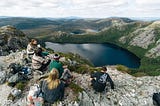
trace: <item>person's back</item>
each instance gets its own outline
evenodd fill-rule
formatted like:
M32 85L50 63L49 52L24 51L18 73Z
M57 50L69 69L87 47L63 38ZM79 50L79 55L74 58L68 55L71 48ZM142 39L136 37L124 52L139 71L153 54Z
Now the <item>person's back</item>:
M43 97L46 102L50 103L54 103L55 101L62 100L64 93L64 86L65 86L63 82L59 82L61 83L56 87L58 88L50 89L48 88L48 84L46 80L43 82L42 90L43 92Z
M55 101L62 100L62 99L64 95L64 83L59 80L58 77L59 76L58 73L57 69L53 68L50 73L47 79L43 81L42 86L42 90L44 101L48 103L54 103Z
M63 68L62 64L59 60L60 56L57 54L55 54L54 58L53 56L54 60L52 60L49 66L49 70L52 70L52 68L56 68L59 72L59 79L61 77L64 69Z
M27 45L27 54L29 55L33 55L35 50L37 49L37 41L34 39L30 40L32 41Z
M37 48L35 51L35 53L32 58L32 65L33 69L39 70L42 71L49 65L50 61L50 60L44 58L41 53L42 53L42 49L41 48Z
M42 68L42 63L46 60L42 57L38 56L34 54L32 58L32 67L35 69L40 69L41 66Z
M101 72L97 72L91 75L92 80L91 81L93 88L94 89L96 90L94 91L100 92L104 91L106 86L106 82L109 81L112 89L114 89L114 84L108 73L106 73L107 69L103 67Z

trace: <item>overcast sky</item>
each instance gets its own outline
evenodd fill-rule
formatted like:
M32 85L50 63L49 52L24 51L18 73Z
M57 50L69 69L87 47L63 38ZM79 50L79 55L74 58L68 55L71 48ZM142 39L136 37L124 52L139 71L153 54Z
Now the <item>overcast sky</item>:
M9 16L36 17L56 17L54 18L62 17L66 17L73 16L89 18L103 18L115 16L120 17L160 17L160 0L0 0L0 16Z

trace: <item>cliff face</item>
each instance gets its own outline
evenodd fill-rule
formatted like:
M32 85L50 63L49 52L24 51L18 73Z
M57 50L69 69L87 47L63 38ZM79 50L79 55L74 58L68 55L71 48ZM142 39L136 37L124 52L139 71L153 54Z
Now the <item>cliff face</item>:
M28 42L28 39L22 31L20 31L13 27L8 25L9 26L6 26L0 27L0 57L1 55L5 55L7 54L11 51L15 51L22 48L25 48Z
M115 89L111 90L109 85L106 93L95 93L91 86L90 85L90 75L86 73L87 74L80 74L73 72L75 79L73 82L83 88L84 90L77 95L78 99L77 98L78 102L71 98L73 98L74 94L72 90L66 91L65 94L66 95L64 101L62 101L62 103L68 106L153 106L152 100L152 96L154 92L160 92L160 76L153 77L149 76L141 77L134 77L126 73L119 72L114 66L110 66L106 68L108 68L108 72L113 80L115 85ZM26 97L28 93L29 87L32 83L33 85L34 78L29 80L29 84L26 86L26 90L23 93L16 101L12 102L13 101L8 101L7 98L12 88L5 84L1 84L0 87L0 105L5 106L2 104L11 104L8 106L15 106L19 105L22 106L26 106ZM11 53L10 55L6 56L1 56L0 59L1 63L0 78L3 79L3 75L1 75L2 72L6 73L6 81L8 76L7 74L8 70L7 67L9 64L14 62L17 63L25 64L26 63L23 63L24 56L23 58L24 52L17 52L15 53ZM66 61L64 56L62 61ZM62 106L61 102L59 105Z

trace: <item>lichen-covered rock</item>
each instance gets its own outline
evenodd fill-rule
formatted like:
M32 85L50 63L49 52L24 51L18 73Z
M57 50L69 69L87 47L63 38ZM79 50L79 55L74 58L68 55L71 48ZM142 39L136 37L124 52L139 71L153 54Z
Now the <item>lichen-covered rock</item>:
M157 46L149 50L145 55L147 57L151 58L155 58L159 56L160 56L160 44L157 45Z
M141 48L147 49L149 45L155 42L155 37L154 30L151 28L144 28L143 30L143 27L140 31L139 29L134 32L133 31L133 35L135 35L135 37L132 37L134 38L130 41L130 45L142 47Z
M154 76L156 77L150 76L138 77L134 77L126 73L123 73L119 71L116 70L114 66L110 66L109 68L108 66L108 72L113 80L115 85L115 89L114 90L110 89L110 85L109 87L108 85L107 92L97 93L94 91L90 85L90 75L88 74L83 74L73 73L74 78L75 76L74 83L78 85L82 88L85 90L75 95L71 88L67 88L65 92L65 97L63 101L58 104L58 106L64 106L62 105L71 106L153 106L152 95L156 92L160 92L160 76ZM28 91L27 89L22 92L22 94L19 99L13 102L7 100L8 95L12 88L9 87L5 84L1 85L0 86L0 105L7 104L11 104L7 106L26 106L27 103L26 98ZM6 56L2 56L0 57L1 63L5 64L9 64L13 62L22 62L24 56L20 56L24 53L22 52L17 52L15 53L11 53L10 55ZM34 84L34 79L29 80L28 89L30 85ZM18 57L22 57L23 58L16 58Z
M28 39L22 31L18 30L17 29L13 27L8 25L9 26L4 26L0 28L0 56L2 55L6 55L11 51L15 51L19 49L26 48L28 41Z
M6 78L6 72L4 71L0 71L0 84L3 84L5 82Z

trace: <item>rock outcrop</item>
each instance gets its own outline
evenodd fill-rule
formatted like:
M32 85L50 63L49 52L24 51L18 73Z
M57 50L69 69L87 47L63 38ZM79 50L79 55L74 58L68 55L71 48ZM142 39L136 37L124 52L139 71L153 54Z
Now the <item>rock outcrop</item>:
M28 39L22 31L18 30L17 29L13 27L8 25L9 26L4 26L0 28L0 56L2 55L6 55L11 51L15 51L19 49L25 48L28 42Z
M151 29L147 28L143 28L145 29L139 29L133 32L132 34L136 36L131 40L133 41L130 41L130 45L137 46L142 48L147 49L149 45L152 45L150 44L155 43L155 38L154 29L150 28Z
M123 73L119 71L113 66L108 66L108 72L113 80L115 85L115 89L113 90L110 89L109 84L108 85L107 92L99 93L95 93L91 86L90 85L90 75L86 73L87 74L80 74L73 72L73 74L75 78L74 83L78 85L85 90L82 91L84 92L79 92L79 95L76 102L73 98L74 96L72 90L67 88L69 90L67 90L65 95L67 95L64 100L59 105L59 106L63 106L63 104L67 106L153 106L152 100L152 96L154 92L160 92L160 76L153 77L151 76L138 77L134 77L126 73ZM7 98L12 89L12 88L7 86L6 84L2 84L1 86L0 84L0 105L5 106L26 106L27 100L26 102L26 97L28 93L28 88L24 91L22 96L20 96L20 98L13 102L9 100L7 100ZM23 53L25 52L17 52L15 53L11 53L10 55L6 56L1 56L0 59L1 63L5 65L3 67L3 71L1 70L2 73L4 71L7 72L7 67L10 63L17 62L21 62L22 64L23 58ZM30 83L33 83L33 78L32 80L31 78Z

